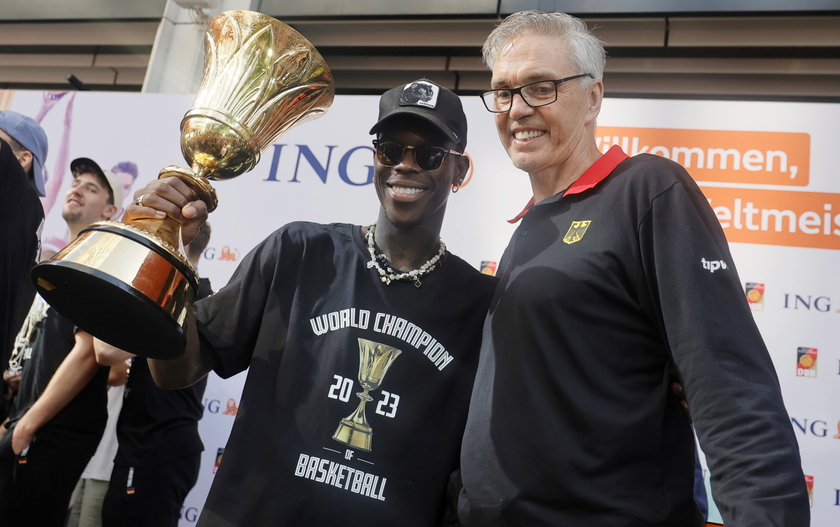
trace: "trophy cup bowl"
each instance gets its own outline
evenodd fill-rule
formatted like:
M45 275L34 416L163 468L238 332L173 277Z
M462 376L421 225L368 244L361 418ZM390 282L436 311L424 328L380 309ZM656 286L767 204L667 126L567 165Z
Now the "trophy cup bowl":
M269 16L249 11L228 11L212 19L206 32L204 74L193 106L181 121L181 150L190 168L171 166L162 169L158 178L179 177L212 212L219 202L209 180L228 180L251 170L259 162L260 154L290 127L323 115L331 105L335 94L332 73L318 51L305 38L285 24ZM31 275L37 291L51 306L77 326L113 346L138 355L156 359L171 359L182 355L186 343L184 326L198 287L198 276L184 255L179 224L169 217L151 220L97 222L84 229L77 238L48 261L35 266Z
M373 429L367 422L365 411L366 403L373 400L368 393L379 388L388 370L402 351L394 347L372 341L366 339L358 338L360 361L358 379L364 391L356 394L361 400L356 410L349 416L341 420L333 436L334 440L365 451L371 451Z

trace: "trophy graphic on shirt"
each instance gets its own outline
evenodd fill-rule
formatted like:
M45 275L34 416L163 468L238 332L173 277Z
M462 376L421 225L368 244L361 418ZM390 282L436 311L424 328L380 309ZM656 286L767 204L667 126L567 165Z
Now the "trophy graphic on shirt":
M332 73L314 46L289 26L264 14L248 11L228 11L212 19L206 31L204 73L194 104L181 121L180 148L190 168L169 166L160 171L159 179L177 177L193 192L193 199L203 201L211 213L218 205L216 192L207 180L228 180L254 169L262 152L291 127L325 114L335 97ZM31 273L39 294L54 308L80 328L106 342L134 354L157 359L170 359L182 355L186 343L184 327L198 287L198 276L183 253L180 226L173 218L95 222L49 261L37 265Z
M373 400L368 393L379 388L389 368L402 352L397 348L358 337L360 360L358 379L364 391L356 394L361 400L356 410L349 416L341 420L332 438L352 447L367 451L371 451L372 437L373 431L366 418L365 411L366 403Z

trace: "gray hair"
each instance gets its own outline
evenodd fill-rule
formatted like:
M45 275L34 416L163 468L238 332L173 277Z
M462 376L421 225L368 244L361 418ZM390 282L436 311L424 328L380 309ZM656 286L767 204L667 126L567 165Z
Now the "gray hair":
M575 74L586 73L597 79L602 79L606 56L603 42L592 34L583 21L573 16L559 12L548 13L535 10L528 10L515 13L504 19L501 24L494 29L485 42L482 49L483 61L492 70L501 48L515 37L531 34L556 37L565 40L569 54L567 59L576 69ZM580 85L584 88L594 80L586 77Z

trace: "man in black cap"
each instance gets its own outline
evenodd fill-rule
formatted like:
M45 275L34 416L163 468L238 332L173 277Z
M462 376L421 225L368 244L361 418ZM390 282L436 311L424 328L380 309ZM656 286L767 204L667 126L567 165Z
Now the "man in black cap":
M20 384L11 409L5 433L0 440L0 507L4 525L51 527L63 525L71 493L85 466L97 447L106 422L106 388L108 369L97 365L91 335L77 328L36 296L15 341L8 367L12 374L20 373ZM115 203L122 202L122 184L112 172L102 170L92 159L80 158L70 163L74 180L66 194L62 212L73 239L90 223L111 218L119 211Z
M495 282L447 251L439 236L448 197L463 182L469 168L466 147L467 121L457 95L425 79L389 90L381 97L379 118L374 127L374 183L381 205L373 225L291 223L272 234L246 257L226 287L194 305L187 324L188 343L183 357L172 361L148 360L157 384L169 388L189 385L213 370L225 379L249 368L239 412L198 526L308 525L377 526L429 526L443 523L449 475L457 468L459 447L475 370L480 332ZM183 224L184 241L190 240L207 215L203 202L191 202L193 193L175 177L151 182L125 212L128 219L150 218L163 211ZM420 100L413 95L419 82L431 95Z
M13 343L13 339L23 320L35 294L29 278L29 272L38 259L41 232L44 220L44 213L39 197L44 195L44 186L42 166L47 154L47 138L45 132L33 119L12 111L0 111L0 181L3 187L0 196L0 299L0 365L6 364ZM5 380L0 380L0 423L6 418L11 391L7 389Z

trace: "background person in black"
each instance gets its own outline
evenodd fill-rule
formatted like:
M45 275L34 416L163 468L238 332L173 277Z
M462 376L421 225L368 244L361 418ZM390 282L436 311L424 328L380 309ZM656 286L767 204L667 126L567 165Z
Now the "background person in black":
M113 461L118 447L116 427L123 401L127 374L127 363L110 367L109 372L107 395L107 407L108 419L97 449L90 459L73 491L66 527L102 527L102 506L114 465Z
M480 330L495 281L446 250L439 236L450 191L463 182L470 164L465 155L467 122L457 95L428 81L423 81L436 94L435 103L423 105L403 96L407 84L388 91L381 97L379 120L370 132L377 134L374 161L374 185L381 204L375 225L292 223L273 233L245 258L226 287L196 304L188 322L188 346L184 357L173 361L148 360L157 383L168 388L189 385L213 370L224 378L248 369L237 418L198 524L204 526L302 525L382 526L429 526L442 524L449 476L457 468L459 447L476 363ZM132 220L166 213L182 223L187 241L206 218L204 203L190 203L192 192L175 177L151 183L136 194L145 207L129 206L125 216ZM361 397L360 369L368 352L391 352L400 350L379 384ZM372 439L369 444L351 442L342 432L348 430L347 420L362 404L371 430L356 437Z
M4 525L51 527L63 525L72 491L88 461L96 449L106 422L106 385L109 370L96 364L92 335L77 329L37 296L18 335L10 362L10 369L20 368L21 380L10 414L7 430L0 441L0 507ZM110 219L119 209L113 204L122 200L122 187L114 174L103 172L93 160L81 158L70 163L74 178L65 196L62 212L72 238L92 222Z
M206 385L206 377L186 388L177 390L164 390L157 387L151 377L146 360L95 339L94 345L98 362L103 365L116 366L130 360L123 404L116 428L119 446L114 462L114 468L102 508L102 526L107 527L177 527L183 502L197 480L203 446L198 431L198 420L204 415L201 401ZM200 258L209 242L211 232L210 223L204 223L200 231L184 249L192 266L197 269ZM197 298L203 298L213 293L209 280L201 277Z
M44 187L42 167L47 155L47 137L42 128L32 119L12 111L0 111L0 248L0 343L0 368L4 372L0 385L0 423L6 419L12 395L19 382L19 377L5 373L15 336L23 321L35 295L28 273L38 260L44 213L39 197L44 195Z
M630 158L617 146L602 154L595 142L595 127L603 96L604 48L580 20L566 14L526 11L509 16L490 36L484 46L484 60L492 70L491 90L481 95L488 110L494 113L499 137L514 165L528 174L534 199L519 216L521 222L499 264L499 285L488 314L461 459L463 486L458 512L464 525L484 527L518 525L633 527L698 527L704 522L693 499L695 446L690 423L669 390L669 367L673 364L681 381L711 474L713 495L727 527L803 527L809 524L809 503L796 442L772 362L752 317L720 223L696 183L680 165L656 155L643 154Z

